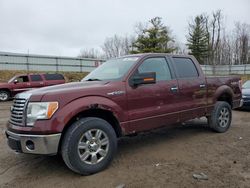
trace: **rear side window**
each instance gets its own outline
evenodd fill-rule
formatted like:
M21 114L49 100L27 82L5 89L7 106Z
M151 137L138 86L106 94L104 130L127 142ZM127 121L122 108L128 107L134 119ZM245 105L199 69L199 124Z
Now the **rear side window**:
M191 59L189 58L182 58L176 57L178 58L173 58L178 75L179 78L191 78L198 77L199 75L195 65Z
M31 81L42 81L42 79L40 75L30 75L31 79Z
M46 80L64 80L64 77L60 74L45 74L44 76Z

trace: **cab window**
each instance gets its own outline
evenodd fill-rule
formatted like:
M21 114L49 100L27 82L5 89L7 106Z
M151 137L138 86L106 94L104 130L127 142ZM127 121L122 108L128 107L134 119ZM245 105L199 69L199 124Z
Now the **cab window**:
M173 58L174 62L175 62L175 66L177 70L178 77L181 78L197 78L199 75L195 65L191 59L189 58L175 57L177 58Z
M158 57L154 58L149 58L144 61L138 68L138 73L155 72L156 74L156 79L157 81L166 80L171 80L172 78L170 70L167 62L165 58L163 57Z
M39 75L30 75L31 81L42 81L42 77Z
M28 76L20 76L15 79L16 80L19 82L17 83L28 82L29 82L29 80Z

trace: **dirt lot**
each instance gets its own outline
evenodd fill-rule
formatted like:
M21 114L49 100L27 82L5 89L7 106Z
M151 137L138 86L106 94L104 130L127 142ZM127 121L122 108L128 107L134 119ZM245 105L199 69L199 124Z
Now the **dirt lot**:
M188 124L169 129L162 129L149 133L141 134L135 137L130 137L124 138L119 141L119 150L111 166L103 172L90 176L80 176L68 170L59 156L48 157L42 156L20 154L16 154L7 147L4 133L5 125L8 119L11 102L0 103L0 128L1 132L0 137L0 187L115 187L124 183L126 187L250 187L250 111L234 111L232 127L227 133L223 134L214 133L205 127L206 122L202 120L193 121ZM209 179L207 180L197 180L192 177L194 173L201 173L205 173Z

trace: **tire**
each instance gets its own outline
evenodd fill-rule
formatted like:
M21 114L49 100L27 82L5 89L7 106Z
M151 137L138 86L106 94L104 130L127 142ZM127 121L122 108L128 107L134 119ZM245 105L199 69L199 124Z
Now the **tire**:
M8 101L10 98L10 92L5 90L0 90L0 101L4 102L2 101Z
M117 139L115 131L109 123L102 119L98 118L90 117L80 119L72 124L67 131L63 137L61 149L62 157L66 165L73 171L82 175L88 175L96 173L105 169L109 165L113 158L116 152L117 148Z
M227 131L229 128L231 124L232 116L232 112L231 107L227 102L219 101L215 103L215 105L213 110L211 116L208 117L208 124L210 128L214 131L219 133L223 133Z

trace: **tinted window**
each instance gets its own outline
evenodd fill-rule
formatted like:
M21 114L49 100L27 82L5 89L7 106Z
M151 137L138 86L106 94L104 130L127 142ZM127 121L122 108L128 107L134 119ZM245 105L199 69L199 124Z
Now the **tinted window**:
M177 69L177 71L179 78L187 78L198 77L198 72L195 65L191 59L187 58L173 58L174 62L175 62L175 66Z
M246 81L243 85L242 88L246 89L250 89L250 81Z
M20 76L15 79L20 83L23 82L29 82L28 76Z
M30 75L31 79L31 81L42 81L42 79L40 75Z
M64 80L64 77L60 74L45 74L44 76L46 80Z
M171 80L171 75L169 67L165 59L166 58L150 58L148 59L147 59L139 66L138 71L139 73L152 72L156 72L156 79L157 81L162 80Z

